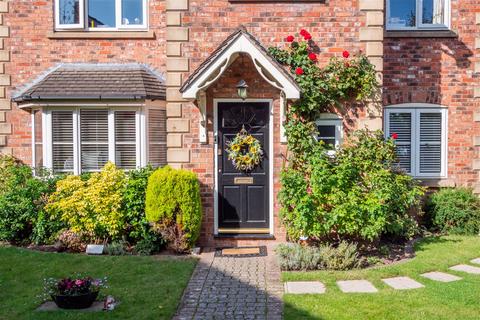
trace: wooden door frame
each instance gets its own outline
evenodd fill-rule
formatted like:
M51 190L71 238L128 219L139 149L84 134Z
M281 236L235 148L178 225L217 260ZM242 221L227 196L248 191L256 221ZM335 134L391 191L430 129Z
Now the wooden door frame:
M221 103L242 103L255 102L268 103L269 107L269 153L270 157L269 162L269 175L268 179L269 183L269 197L268 201L269 207L269 223L270 235L274 235L274 191L273 182L274 156L274 136L273 123L274 119L273 108L273 99L248 99L244 100L238 99L225 99L219 98L213 100L214 108L213 122L214 128L214 196L214 235L218 236L219 225L218 202L219 198L218 191L218 117L218 105Z

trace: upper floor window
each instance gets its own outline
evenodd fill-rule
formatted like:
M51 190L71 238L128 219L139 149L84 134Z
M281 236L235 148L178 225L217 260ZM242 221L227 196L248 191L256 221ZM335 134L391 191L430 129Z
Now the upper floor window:
M135 29L147 29L147 0L55 0L55 25L57 30L74 29L79 29L93 31L128 30Z
M444 29L449 28L450 18L450 0L387 0L387 29L392 30L407 30L430 29Z

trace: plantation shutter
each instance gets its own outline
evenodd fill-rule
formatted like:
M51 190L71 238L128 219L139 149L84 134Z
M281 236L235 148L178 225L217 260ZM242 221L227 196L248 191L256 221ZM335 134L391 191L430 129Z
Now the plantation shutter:
M137 164L136 139L136 111L115 111L115 161L118 168L125 169L135 169Z
M388 131L390 136L395 133L399 136L395 141L397 147L396 150L400 168L408 173L412 173L412 118L413 114L410 112L390 112L389 115L389 126Z
M442 113L438 112L420 112L419 117L419 174L424 175L433 175L435 176L441 174L442 164Z
M157 167L163 166L167 163L166 154L166 109L149 109L148 116L148 135L149 139L148 143L149 147L148 154L149 158L149 162L152 166Z
M34 127L35 129L33 133L34 143L34 158L32 162L35 168L39 168L43 167L43 138L42 115L42 111L38 110L33 111L33 115Z
M52 111L52 152L53 170L56 172L73 172L74 166L73 124L73 111Z
M81 110L80 115L81 154L81 167L82 171L96 171L101 170L108 160L108 110Z

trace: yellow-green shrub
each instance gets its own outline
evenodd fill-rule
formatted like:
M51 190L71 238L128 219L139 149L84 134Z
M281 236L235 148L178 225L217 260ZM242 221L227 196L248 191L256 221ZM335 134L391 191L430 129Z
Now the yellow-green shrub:
M146 199L146 215L148 220L156 225L162 236L167 242L169 247L179 252L186 251L194 245L199 236L202 216L202 210L200 194L200 187L196 175L192 172L184 170L175 170L167 166L157 170L149 177Z
M84 234L88 234L92 237L103 239L111 239L118 238L124 227L125 221L125 213L121 210L122 204L122 196L126 181L126 177L124 171L117 169L113 163L107 163L101 172L93 173L87 181L78 176L68 176L64 179L57 182L57 189L49 198L46 210L53 218L57 218L66 223L73 232Z

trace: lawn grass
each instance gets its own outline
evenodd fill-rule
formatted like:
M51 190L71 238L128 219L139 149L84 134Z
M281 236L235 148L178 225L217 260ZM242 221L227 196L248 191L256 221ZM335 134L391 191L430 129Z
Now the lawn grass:
M320 271L316 272L285 272L282 277L284 281L318 280L327 285L327 293L322 295L285 295L285 319L332 319L339 320L348 319L361 320L365 319L372 320L408 320L412 319L425 320L433 319L464 320L480 319L480 275L472 275L448 270L448 267L462 263L468 263L471 259L480 257L480 237L447 236L426 239L416 244L416 257L411 260L393 265L367 269L339 272ZM336 286L336 280L352 280L355 279L368 279L380 290L377 294L344 294ZM395 276L408 276L424 284L426 288L402 291L395 291L383 283L380 279ZM421 277L420 274L430 271L442 271L461 276L462 280L450 283L440 283Z
M184 289L191 275L196 264L196 260L188 258L149 257L129 256L90 256L75 254L45 253L10 247L11 248L0 247L0 320L11 320L36 319L34 320L78 319L170 319L175 312ZM108 276L109 287L103 293L112 295L122 303L112 312L93 313L79 312L39 312L35 311L40 302L38 297L42 294L44 278L68 276L80 272L96 277Z

